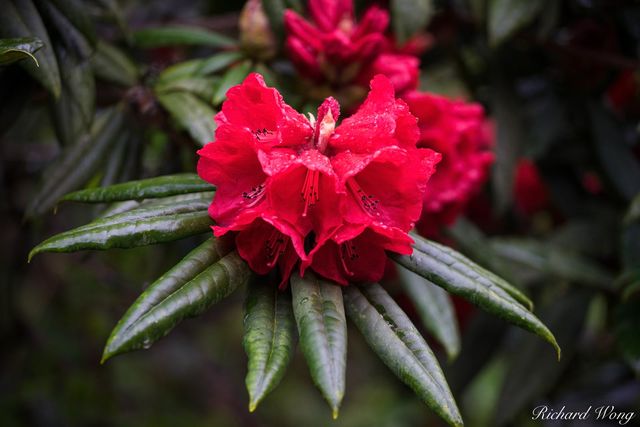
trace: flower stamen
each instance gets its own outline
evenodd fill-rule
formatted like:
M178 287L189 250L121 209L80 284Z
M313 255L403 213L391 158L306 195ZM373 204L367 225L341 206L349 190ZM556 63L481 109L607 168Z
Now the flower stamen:
M346 183L347 187L351 192L354 197L357 201L363 211L371 216L380 216L380 212L377 207L380 201L373 196L375 195L367 195L354 178L350 178Z
M283 255L288 245L288 240L286 240L284 235L277 230L273 229L269 237L266 242L266 252L267 266L271 268L274 267L279 257Z
M306 174L301 193L301 195L304 201L304 210L302 216L306 217L308 212L308 208L316 204L319 200L319 195L318 191L319 183L319 179L320 171L307 169Z
M263 129L258 129L253 131L253 133L258 142L265 143L273 142L276 138L276 136L275 132L265 129L267 128L261 128Z
M344 270L349 276L353 276L355 274L347 267L347 262L350 261L352 262L359 258L359 256L356 251L356 246L349 242L341 243L339 252L340 258L341 263Z
M247 207L252 207L256 205L264 198L266 185L263 182L262 184L252 187L250 191L246 191L242 193L242 197L247 201Z

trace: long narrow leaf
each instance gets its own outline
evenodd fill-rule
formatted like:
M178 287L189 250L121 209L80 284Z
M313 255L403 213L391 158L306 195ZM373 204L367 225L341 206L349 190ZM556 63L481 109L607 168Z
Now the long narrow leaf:
M134 40L135 44L141 47L148 48L176 45L203 45L215 47L234 47L237 43L235 40L221 34L217 33L197 27L177 26L171 27L147 28L138 31L134 33Z
M194 212L175 214L145 218L112 225L98 226L86 229L72 230L56 235L46 240L34 248L29 255L29 260L38 253L47 252L71 252L90 249L97 250L104 250L112 248L129 248L177 240L190 236L206 232L213 225L206 209ZM114 217L103 220L107 222Z
M379 284L371 284L360 287L350 286L344 290L347 314L361 332L369 345L400 380L406 384L435 412L452 426L462 426L463 424L459 411L435 356L421 335L406 315Z
M249 285L245 308L243 345L248 358L248 372L246 378L246 384L249 395L249 409L252 413L266 395L276 387L283 377L295 350L297 334L292 308L290 291L280 292L276 286L270 286L264 283L254 283Z
M33 37L24 37L22 38L0 39L0 65L6 65L22 59L28 58L34 61L35 65L39 65L34 53L44 45L40 39Z
M111 186L105 187L82 190L65 195L61 200L88 203L103 203L130 200L136 200L172 196L182 194L211 191L214 187L201 179L196 174L190 173L169 175L117 184Z
M301 349L309 366L312 379L321 391L324 397L332 409L334 419L337 418L339 409L345 390L346 354L347 334L342 292L339 286L321 279L308 272L303 278L297 275L292 276L291 285L293 300L293 309L297 324Z
M487 311L500 317L541 337L551 344L556 350L558 358L560 358L560 349L553 335L542 322L502 288L491 284L486 284L477 280L478 272L462 262L455 256L450 255L452 251L431 242L429 253L424 253L420 250L415 250L411 256L393 254L390 256L401 265L427 279L451 293L462 297Z
M416 307L423 323L427 329L444 347L450 361L458 355L460 348L460 339L457 320L452 302L447 292L427 280L404 268L398 268L397 272L402 285Z
M164 108L168 111L181 127L185 129L198 144L203 145L213 140L216 126L213 118L216 112L206 103L190 93L186 92L173 92L165 93L158 93L158 99Z
M182 320L202 314L206 309L229 295L240 286L244 285L251 275L251 271L244 261L234 252L219 258L226 250L226 246L219 246L217 241L208 241L190 253L178 264L149 287L136 301L118 324L108 339L102 358L102 363L115 355L130 351L149 347L152 343L165 336Z

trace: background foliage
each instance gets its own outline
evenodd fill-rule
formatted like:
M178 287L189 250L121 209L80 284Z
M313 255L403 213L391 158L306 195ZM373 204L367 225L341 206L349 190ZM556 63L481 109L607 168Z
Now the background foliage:
M312 425L327 425L330 415L313 387L300 353L295 354L291 371L254 415L247 413L243 379L246 367L240 339L242 333L241 294L231 296L197 322L185 322L150 352L133 353L100 367L101 350L113 324L147 284L164 272L200 241L190 238L173 244L96 254L46 255L26 264L28 251L45 236L86 223L93 213L71 205L60 205L56 216L49 215L58 197L72 190L195 169L195 148L212 139L214 115L227 89L255 69L280 88L291 105L311 110L314 106L296 88L295 74L282 54L266 59L248 43L237 45L240 1L151 2L94 0L80 4L70 0L1 0L0 38L18 39L0 44L0 122L2 235L0 313L0 425ZM565 354L559 364L546 343L461 303L457 307L462 336L460 357L442 365L468 425L527 425L531 408L539 404L580 408L586 403L639 409L640 329L640 145L638 141L640 8L634 1L470 0L390 0L394 30L401 40L427 25L435 44L423 57L421 88L482 101L495 121L497 158L490 187L475 200L467 217L447 232L446 241L526 290L536 303L536 312L555 334ZM346 397L337 426L416 426L439 421L371 355L357 333L350 333ZM282 35L279 11L284 7L301 8L300 1L264 1L277 37ZM413 307L398 288L389 290L415 319L421 307ZM523 158L536 165L540 178L534 180L523 172Z

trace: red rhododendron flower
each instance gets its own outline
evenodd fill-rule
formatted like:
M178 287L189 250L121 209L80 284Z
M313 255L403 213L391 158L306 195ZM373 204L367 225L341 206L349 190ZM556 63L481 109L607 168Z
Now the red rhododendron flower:
M266 86L261 76L252 73L242 84L231 89L217 117L216 141L199 150L198 172L202 178L216 185L218 190L208 212L215 222L213 229L216 237L231 231L237 232L236 243L239 255L259 274L265 274L278 265L284 286L297 263L302 273L308 268L341 284L380 280L384 271L385 250L411 254L411 239L406 235L420 215L427 182L441 156L430 149L417 148L419 133L416 119L403 101L396 99L392 84L385 76L376 76L371 83L371 92L359 110L336 127L340 113L338 103L332 98L326 99L318 109L317 118L306 118L286 105L277 91Z
M442 96L426 93L412 92L403 97L418 120L420 135L418 146L431 148L441 153L443 157L437 171L429 182L425 194L422 218L418 224L419 232L430 237L436 234L439 228L452 224L465 208L469 200L480 188L487 179L488 169L493 160L493 155L490 151L492 138L482 107L477 104L451 100Z
M389 24L389 13L376 6L369 7L357 24L354 17L352 0L309 0L308 5L311 18L311 23L292 10L287 10L284 19L288 33L286 44L290 58L301 74L318 83L327 83L340 86L355 83L365 87L374 75L383 74L390 78L398 93L416 88L418 73L418 59L412 56L390 51L386 47L389 43L384 34Z

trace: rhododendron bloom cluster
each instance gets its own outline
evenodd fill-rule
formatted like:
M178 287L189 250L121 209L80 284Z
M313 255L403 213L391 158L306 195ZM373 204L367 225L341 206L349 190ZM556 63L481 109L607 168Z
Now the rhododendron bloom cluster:
M366 87L373 75L382 74L390 79L398 93L413 89L417 87L419 61L415 56L398 52L385 35L389 22L388 12L376 6L371 6L357 23L354 17L353 4L352 0L309 0L308 7L312 22L306 20L291 9L285 12L285 22L288 33L286 43L289 56L301 74L318 83L326 83L339 86L353 83ZM417 39L407 51L416 52L426 41Z
M437 95L415 91L403 96L413 114L417 117L420 131L418 146L433 149L442 154L442 161L438 166L438 170L429 182L425 194L423 215L417 226L421 233L428 236L435 236L439 228L451 224L464 210L471 197L475 195L487 179L488 171L494 157L491 148L493 138L490 126L485 118L483 108L479 104L453 100Z
M242 84L230 89L220 112L216 116L217 127L215 140L199 151L198 173L204 179L216 185L217 190L209 211L215 223L213 230L216 236L235 231L238 252L258 274L266 274L278 265L284 286L296 265L302 275L307 268L339 283L378 281L383 275L387 250L403 254L412 253L411 240L407 233L420 216L427 182L440 158L434 150L416 147L419 135L416 120L405 103L396 99L392 83L385 76L376 76L371 82L371 92L355 114L336 125L340 113L338 103L332 98L326 99L318 109L316 117L305 117L286 104L276 89L267 87L259 74L250 74Z

